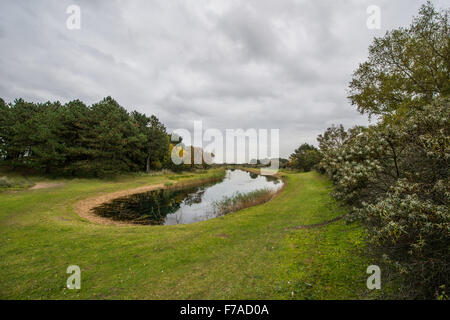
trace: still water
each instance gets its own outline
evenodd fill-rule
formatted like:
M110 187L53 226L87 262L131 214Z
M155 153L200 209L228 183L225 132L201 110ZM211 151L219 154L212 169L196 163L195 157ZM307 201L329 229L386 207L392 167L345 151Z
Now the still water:
M267 189L275 191L281 188L283 184L282 180L269 176L263 176L240 170L227 170L224 178L219 182L178 190L158 190L132 195L127 197L119 198L94 209L97 214L117 220L128 221L140 224L156 224L163 225L186 224L202 221L214 218L218 215L214 206L216 202L232 196L238 192L243 194L262 189Z

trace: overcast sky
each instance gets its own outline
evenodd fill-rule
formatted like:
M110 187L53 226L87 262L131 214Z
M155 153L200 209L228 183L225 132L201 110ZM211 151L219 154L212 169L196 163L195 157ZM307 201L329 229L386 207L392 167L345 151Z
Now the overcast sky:
M63 103L77 98L90 105L110 95L126 108L156 115L169 129L182 128L192 129L192 120L202 120L206 128L230 129L239 128L279 128L281 141L280 152L285 158L303 142L316 144L316 136L332 124L343 123L346 127L358 124L367 124L366 117L359 114L346 100L348 83L352 73L367 56L367 49L374 36L382 36L388 29L408 25L423 1L401 0L372 1L351 0L301 1L285 0L224 1L204 0L176 1L131 1L0 0L0 97L9 102L19 97L36 102L59 100ZM76 3L81 9L81 30L70 30L66 27L67 7ZM378 5L381 10L381 30L369 30L366 25L367 15L366 10L369 5ZM437 7L446 7L446 1L433 1Z

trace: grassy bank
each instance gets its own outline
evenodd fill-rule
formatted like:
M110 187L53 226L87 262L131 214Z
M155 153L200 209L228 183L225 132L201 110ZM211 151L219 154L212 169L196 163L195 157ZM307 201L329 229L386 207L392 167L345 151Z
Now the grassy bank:
M175 181L187 181L218 173L205 172L181 175L159 175L122 178L114 181L77 179L60 181L65 183L54 188L0 193L0 271L1 275L0 298L7 299L49 298L54 299L102 298L109 299L256 299L361 298L365 291L366 267L370 264L359 252L364 249L361 228L339 221L319 228L295 229L300 225L313 224L339 216L344 213L329 196L329 183L316 173L286 174L287 185L284 191L271 201L214 219L189 225L163 226L116 226L98 225L82 219L74 211L74 205L77 201L105 192L111 192L152 184L169 185ZM66 267L74 264L80 266L82 274L81 291L66 290Z

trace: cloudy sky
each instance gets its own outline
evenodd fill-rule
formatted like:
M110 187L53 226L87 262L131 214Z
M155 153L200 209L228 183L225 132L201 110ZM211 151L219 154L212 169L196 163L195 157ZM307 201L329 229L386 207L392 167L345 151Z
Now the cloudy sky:
M366 117L359 115L346 99L348 83L354 70L367 56L367 48L374 36L381 36L389 29L408 25L423 1L401 0L370 1L352 0L296 1L266 0L241 1L191 0L176 1L62 0L47 1L41 0L0 0L0 97L9 102L19 97L36 102L54 100L66 102L77 98L90 105L106 96L112 96L125 108L156 115L171 130L177 128L192 129L194 120L202 120L205 128L231 129L238 128L280 128L280 154L286 157L302 142L316 143L316 136L333 123L348 126L367 123ZM74 4L81 8L81 30L70 30L66 27L67 7ZM376 4L381 10L381 29L375 30L366 28L367 8ZM439 7L446 7L445 1L432 1Z

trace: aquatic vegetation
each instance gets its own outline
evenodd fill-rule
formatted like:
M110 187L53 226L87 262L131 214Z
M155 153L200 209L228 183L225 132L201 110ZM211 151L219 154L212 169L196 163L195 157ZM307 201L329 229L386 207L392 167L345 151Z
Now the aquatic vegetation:
M265 188L246 193L236 192L235 194L229 197L225 197L221 200L214 203L214 209L217 216L225 215L225 214L236 211L266 202L270 200L276 193L276 191Z

